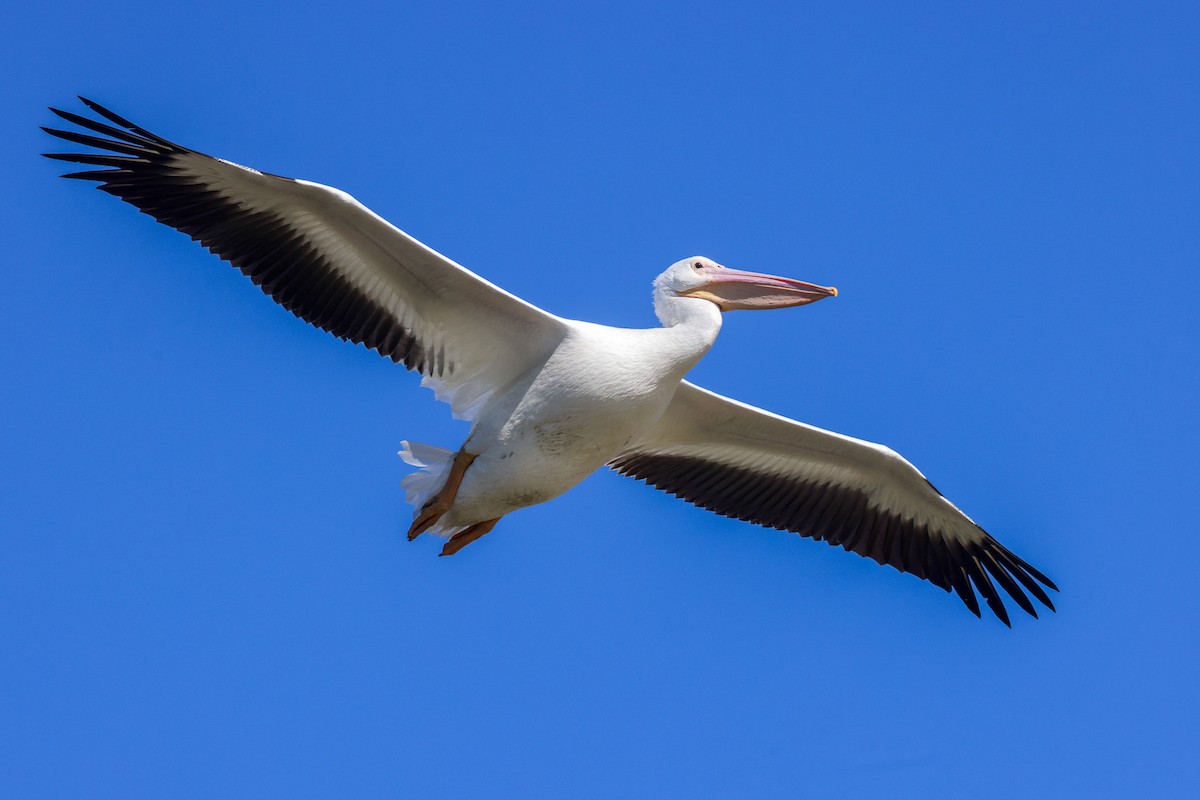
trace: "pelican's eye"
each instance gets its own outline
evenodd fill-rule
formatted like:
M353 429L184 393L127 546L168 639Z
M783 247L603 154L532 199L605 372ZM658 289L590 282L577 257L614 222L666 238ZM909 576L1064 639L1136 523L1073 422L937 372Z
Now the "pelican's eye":
M695 261L692 265L693 269L699 271L703 266L703 262L699 261Z

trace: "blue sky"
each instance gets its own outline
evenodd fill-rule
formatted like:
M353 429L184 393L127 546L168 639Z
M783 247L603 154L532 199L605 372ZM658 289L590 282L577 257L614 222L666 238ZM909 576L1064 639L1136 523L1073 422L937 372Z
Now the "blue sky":
M7 283L0 297L3 554L0 558L0 789L8 797L688 797L1188 796L1198 785L1195 470L1200 216L1200 15L1193 4L876 3L679 5L447 4L207 4L183 10L119 3L42 5L9 12L0 39L5 105ZM621 325L653 325L648 282L669 263L691 254L840 287L841 297L805 309L733 316L693 380L773 411L896 447L1001 541L1059 582L1058 612L1005 629L924 583L818 543L711 516L614 474L598 474L558 501L509 516L491 535L447 560L432 539L407 543L401 438L455 447L466 431L408 372L301 324L184 237L85 185L56 180L42 126L78 92L171 139L241 163L339 186L433 247L529 300L562 315Z

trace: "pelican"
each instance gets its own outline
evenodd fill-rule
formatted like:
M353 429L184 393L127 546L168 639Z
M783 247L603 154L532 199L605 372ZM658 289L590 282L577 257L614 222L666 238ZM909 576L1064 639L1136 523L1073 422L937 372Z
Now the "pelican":
M72 130L42 128L54 136L101 152L45 154L51 158L100 168L63 175L89 181L193 239L240 270L268 296L306 322L413 369L456 416L472 422L468 436L456 451L405 441L400 456L417 470L401 483L415 510L408 538L431 532L447 538L440 555L451 555L491 531L504 515L559 496L604 465L716 513L828 542L951 590L979 617L977 590L1004 625L1011 624L997 584L1028 614L1038 616L1028 594L1053 611L1046 589L1058 590L1048 578L1000 544L941 494L913 465L886 447L813 427L716 394L683 379L713 345L727 311L797 307L837 295L836 288L725 267L706 257L689 257L669 266L653 283L658 329L624 329L561 318L525 302L425 246L336 188L262 172L176 145L81 97L96 118L51 108Z

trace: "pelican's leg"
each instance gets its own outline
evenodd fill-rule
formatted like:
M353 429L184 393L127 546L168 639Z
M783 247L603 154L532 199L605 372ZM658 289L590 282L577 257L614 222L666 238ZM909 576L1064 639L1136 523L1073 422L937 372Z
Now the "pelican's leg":
M411 541L434 525L452 506L467 469L477 456L464 450L457 451L443 487L424 504L414 520L408 532L408 539Z
M447 541L439 556L447 556L455 554L464 547L492 530L500 519L500 517L475 524L457 533Z

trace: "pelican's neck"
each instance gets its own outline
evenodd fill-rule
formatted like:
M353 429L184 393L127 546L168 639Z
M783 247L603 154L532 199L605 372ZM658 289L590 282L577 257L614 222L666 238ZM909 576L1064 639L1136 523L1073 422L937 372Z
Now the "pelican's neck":
M681 370L680 375L684 374L702 358L713 345L722 326L722 313L714 303L702 299L678 296L672 292L656 292L654 304L656 314L663 326L657 333L666 341L672 362Z

